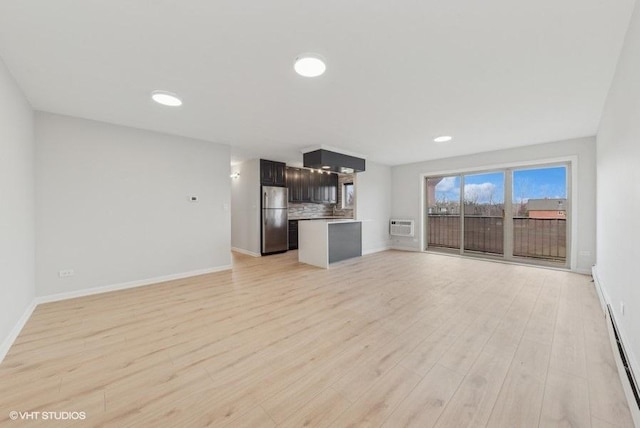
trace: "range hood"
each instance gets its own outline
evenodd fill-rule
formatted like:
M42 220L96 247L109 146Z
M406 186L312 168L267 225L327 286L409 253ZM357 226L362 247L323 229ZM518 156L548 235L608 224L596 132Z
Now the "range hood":
M365 171L365 159L332 151L324 149L319 149L317 150L308 152L303 154L303 166L307 168L318 169L340 173L348 173L361 172Z

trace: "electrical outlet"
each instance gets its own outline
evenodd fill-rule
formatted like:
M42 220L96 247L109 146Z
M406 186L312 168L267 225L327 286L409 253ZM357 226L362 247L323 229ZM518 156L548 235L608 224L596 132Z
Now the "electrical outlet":
M74 270L72 269L68 269L66 270L60 270L59 273L59 277L62 278L72 276L74 275Z
M591 256L591 252L589 251L583 251L585 250L579 252L580 257L581 256Z

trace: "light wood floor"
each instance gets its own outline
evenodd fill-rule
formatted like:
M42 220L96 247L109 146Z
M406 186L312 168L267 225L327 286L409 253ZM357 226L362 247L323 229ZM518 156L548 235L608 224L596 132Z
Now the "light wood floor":
M50 421L9 421L9 411L85 411L87 418L74 426L127 426L172 427L205 426L257 427L348 426L420 427L633 426L608 341L605 323L590 277L532 267L509 265L440 255L388 251L345 262L327 271L297 263L296 252L261 258L234 255L234 270L39 306L0 366L0 426L58 426Z

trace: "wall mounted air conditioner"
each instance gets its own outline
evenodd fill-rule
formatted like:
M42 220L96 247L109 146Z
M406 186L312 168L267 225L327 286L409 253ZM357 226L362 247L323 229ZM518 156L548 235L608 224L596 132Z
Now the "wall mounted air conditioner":
M403 236L410 237L414 236L414 221L409 219L391 219L389 225L390 235L395 236Z

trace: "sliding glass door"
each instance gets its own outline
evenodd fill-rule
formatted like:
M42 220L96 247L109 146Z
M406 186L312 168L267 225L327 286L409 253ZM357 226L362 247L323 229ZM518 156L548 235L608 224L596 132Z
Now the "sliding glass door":
M461 207L460 198L460 176L444 176L428 178L426 183L427 191L427 245L430 247L448 251L460 249L461 235L460 208Z
M567 215L568 211L567 194L567 167L563 165L550 167L519 169L513 171L513 188L512 203L513 225L513 255L516 257L534 259L554 263L565 264L567 257Z
M568 267L569 229L567 225L570 221L569 164L561 164L521 168L506 168L493 171L466 173L426 178L426 205L425 228L426 248L430 250L453 252L457 253Z
M487 173L463 175L464 191L463 206L464 224L464 252L471 252L500 255L504 254L504 172L491 172Z

